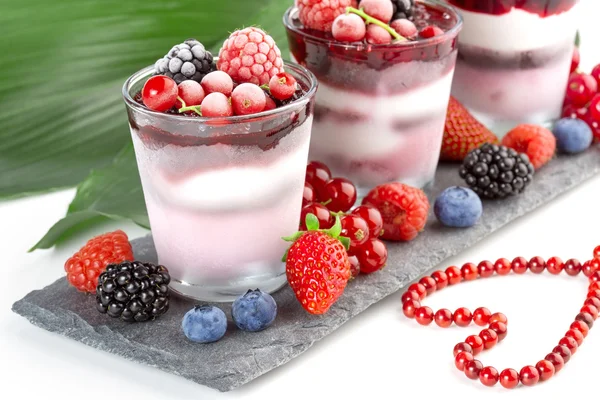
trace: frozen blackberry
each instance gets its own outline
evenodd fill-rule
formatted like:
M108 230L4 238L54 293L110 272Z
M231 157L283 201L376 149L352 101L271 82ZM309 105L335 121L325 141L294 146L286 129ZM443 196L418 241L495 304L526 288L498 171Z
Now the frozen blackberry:
M479 196L490 199L500 199L523 192L533 179L534 168L527 155L516 151L508 147L489 144L485 144L480 147L471 151L464 160L459 172L460 176Z
M168 285L171 279L167 268L161 265L155 265L151 263L133 262L126 261L119 264L110 264L99 277L96 292L97 311L128 322L141 322L156 318L165 313L169 307L169 290Z
M398 19L412 19L413 15L414 0L391 0L393 5L393 16L392 21Z
M155 74L160 75L165 75L173 79L178 84L186 80L194 80L200 83L203 77L216 69L213 60L213 55L198 41L194 39L189 39L184 42L175 46L162 58L155 63Z

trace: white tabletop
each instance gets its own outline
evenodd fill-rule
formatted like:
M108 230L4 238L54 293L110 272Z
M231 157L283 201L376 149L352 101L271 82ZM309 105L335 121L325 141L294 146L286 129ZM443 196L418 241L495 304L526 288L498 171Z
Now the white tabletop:
M125 223L108 223L86 232L52 250L26 252L64 214L75 191L69 190L41 196L0 203L0 246L2 258L2 288L0 292L0 379L3 392L19 399L50 398L99 400L136 398L143 399L233 399L390 398L398 399L410 395L425 399L457 394L462 399L497 398L507 391L499 386L490 389L468 379L453 366L452 347L478 331L476 327L443 329L432 326L422 327L402 316L399 293L370 308L291 362L232 392L224 394L146 366L142 366L35 327L10 310L11 304L32 290L42 288L64 275L63 262L91 236L121 227L133 238L143 235L144 229ZM485 364L501 369L533 365L551 351L564 334L583 303L587 287L585 278L546 275L513 275L468 283L449 288L424 301L433 308L485 307L507 314L510 332L503 343L478 357ZM512 223L461 254L448 260L441 267L502 257L533 256L589 259L593 248L600 244L600 175L544 206ZM512 392L511 399L563 399L578 393L590 395L597 390L600 328L591 330L580 350L555 378L533 388L520 388ZM600 25L593 15L600 15L600 4L587 0L589 23L582 25L582 67L587 71L600 60Z

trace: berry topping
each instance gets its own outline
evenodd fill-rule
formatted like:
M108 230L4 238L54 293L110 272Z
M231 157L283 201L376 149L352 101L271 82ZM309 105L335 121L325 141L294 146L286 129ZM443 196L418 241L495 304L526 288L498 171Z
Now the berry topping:
M205 92L202 86L197 82L193 80L186 80L178 85L178 95L181 100L185 103L181 105L182 107L194 105L200 105L205 97Z
M201 104L202 116L207 117L226 117L233 116L233 109L229 98L223 94L218 92L214 92L206 96Z
M272 37L259 28L253 27L249 27L242 30L236 30L225 41L219 52L219 59L217 63L218 69L225 72L230 75L232 79L239 83L243 83L247 82L259 85L268 84L270 78L283 71L283 62L280 51Z
M373 44L388 44L392 42L392 38L389 32L383 28L377 25L369 24L367 28L366 35L366 39L368 43Z
M325 190L326 196L323 200L328 209L333 212L345 212L351 209L357 198L357 192L356 188L352 182L345 178L341 178L334 178L328 181L324 188Z
M324 164L318 161L312 161L307 164L306 172L305 181L311 184L315 191L317 200L325 200L327 194L325 190L325 185L332 177L330 169Z
M119 230L112 232L103 234L91 239L77 252L67 260L64 266L69 283L80 291L94 293L98 283L98 278L108 265L122 262L128 260L133 260L133 252L127 236L124 231Z
M397 19L392 21L390 25L397 33L404 37L412 40L416 38L418 34L418 30L414 23L407 19Z
M312 214L317 217L319 224L320 228L330 228L333 224L334 220L329 209L325 206L319 203L310 203L303 207L301 211L300 230L307 230L305 223L307 214Z
M297 87L297 82L295 78L290 74L286 72L281 72L271 78L269 82L269 90L271 94L275 99L280 100L286 100L293 96L296 91Z
M521 124L516 127L506 134L502 141L502 145L513 149L520 153L526 153L534 167L538 169L552 159L556 149L556 140L551 131L541 126L528 124Z
M245 331L255 332L264 330L274 322L277 314L277 306L275 301L271 295L257 289L255 290L250 290L245 294L237 298L232 305L232 317L237 327Z
M392 18L394 12L392 2L389 0L360 0L360 7L364 12L372 17L377 19L387 24Z
M576 47L575 47L573 52L570 70L571 73L575 72L579 66L580 62L580 53L578 48Z
M438 220L445 226L461 228L470 227L476 224L482 215L483 209L481 200L477 194L470 189L456 186L445 189L436 199L434 205L434 212Z
M591 75L583 74L573 74L569 80L567 88L566 97L569 102L576 106L583 106L587 104L597 92L598 88L598 82Z
M243 83L235 88L232 93L231 101L234 112L237 115L247 115L262 112L266 105L266 97L264 91L257 85L250 83Z
M461 161L466 157L469 152L485 143L490 143L495 144L499 143L498 138L488 129L471 115L465 107L453 97L450 97L448 106L441 152L440 159L446 161Z
M361 204L375 206L381 213L383 220L383 232L380 237L387 240L404 241L413 240L425 226L429 210L430 205L425 193L421 190L398 182L394 182L378 186L371 190L363 200Z
M230 96L233 90L233 81L231 77L226 73L222 71L215 71L208 74L202 79L201 84L204 90L207 95L214 92L218 92L223 94L228 97Z
M590 128L585 122L579 119L564 118L556 122L553 128L553 133L556 138L558 150L563 153L578 153L584 151L589 148L592 142L593 138L592 130Z
M415 1L413 0L391 0L393 7L394 12L392 19L406 19L413 16L414 12L413 8Z
M299 10L299 19L305 27L325 32L330 32L332 29L332 25L336 17L342 14L346 11L346 7L356 7L358 1L354 0L297 0L297 6Z
M194 39L188 39L183 43L175 46L162 58L155 63L155 73L161 75L165 75L173 79L178 84L188 79L191 79L200 82L204 76L214 70L213 57L211 53L198 41Z
M163 75L156 75L147 80L142 90L142 102L151 110L163 112L169 110L176 105L178 93L178 87L174 80Z
M378 239L374 238L368 240L364 245L360 247L356 254L360 265L360 273L369 274L379 270L384 267L387 261L387 249L384 243Z
M349 251L354 252L369 239L369 228L366 221L358 215L349 214L341 217L342 230L341 235L350 239L350 246Z
M380 236L382 232L383 226L383 221L382 216L378 209L372 206L366 205L361 205L352 210L352 214L360 216L364 220L365 220L369 228L369 238L376 238Z
M332 28L332 34L335 40L346 42L354 42L361 41L365 38L366 32L366 26L364 20L356 14L351 13L349 14L341 14L335 19Z
M430 38L444 34L444 31L440 28L434 25L430 25L421 30L420 35L423 38Z
M183 318L182 323L182 328L185 336L191 341L199 343L210 343L218 341L225 335L227 328L227 318L224 312L215 306L206 305L204 306L197 306L186 313Z
M526 154L520 154L511 148L489 144L485 144L470 152L459 171L460 176L474 192L483 197L491 199L500 199L522 193L532 181L535 169Z

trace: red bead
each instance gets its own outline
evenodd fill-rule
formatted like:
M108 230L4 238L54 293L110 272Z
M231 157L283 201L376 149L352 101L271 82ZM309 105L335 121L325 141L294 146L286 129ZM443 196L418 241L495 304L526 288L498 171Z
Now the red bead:
M478 269L478 273L482 278L486 278L492 276L494 273L494 264L489 261L485 260L485 261L480 262L477 267Z
M546 269L547 269L549 273L556 275L560 274L564 267L563 261L558 257L552 257L546 261Z
M446 327L452 326L451 325L453 321L453 316L451 311L447 309L439 309L435 314L435 321L437 325L443 328L448 328Z
M487 328L481 331L479 335L483 341L483 346L486 350L491 348L497 344L498 342L498 336L496 332L492 329Z
M595 271L589 278L590 282L599 282L600 280L600 271Z
M594 259L595 258L600 258L600 246L596 246L593 252Z
M484 385L490 387L494 386L498 381L499 379L499 373L494 367L488 366L482 369L479 375L480 382Z
M462 278L466 281L471 281L477 279L478 273L478 269L476 265L472 263L465 263L461 268L461 272Z
M448 286L448 277L446 273L442 271L434 271L431 276L436 281L436 285L438 291Z
M465 342L471 346L473 352L473 356L479 354L483 349L483 345L484 347L483 341L481 337L477 335L471 335L466 338Z
M587 313L591 315L594 320L596 320L598 317L598 308L597 308L593 305L589 305L589 304L583 306L580 311L583 313Z
M541 257L537 256L532 258L531 258L528 263L528 267L531 272L537 274L542 273L544 270L546 266L544 259Z
M590 305L594 306L597 310L600 310L600 301L598 298L594 297L590 297L585 300L584 305Z
M564 269L566 273L570 276L574 276L578 275L581 271L582 267L580 262L576 259L569 259L564 265Z
M519 376L522 384L526 386L533 386L538 383L540 377L537 368L530 366L526 366L521 369Z
M561 338L559 342L559 345L563 345L567 347L570 351L572 356L573 355L575 354L578 348L578 344L577 344L576 340L571 337L566 336L562 338Z
M572 355L572 354L568 347L567 347L563 345L557 345L551 352L556 353L561 356L565 364L569 361Z
M436 291L436 282L433 277L427 276L422 278L419 282L421 284L425 287L427 295L428 294L429 295Z
M590 286L590 289L587 295L587 298L591 298L593 297L599 299L600 299L600 287L598 281Z
M420 299L418 294L414 291L407 291L405 292L404 292L401 298L401 302L404 303L409 300L414 300L419 301Z
M479 378L479 375L483 367L482 363L478 360L471 360L465 364L464 372L466 376L470 379L475 380Z
M540 379L540 381L546 381L553 377L555 373L555 368L553 364L549 361L547 360L541 360L536 364L536 368L538 371Z
M491 316L491 312L487 308L483 307L478 307L473 313L473 321L476 325L481 326L486 326L489 322L489 320Z
M500 383L504 388L511 389L515 388L519 382L519 375L517 371L511 368L507 368L501 372L499 380Z
M461 327L465 327L469 325L471 323L472 319L472 314L469 309L465 308L466 307L461 307L456 310L453 315L453 320L456 325Z
M473 354L472 354L468 352L460 352L455 358L455 365L458 370L463 372L467 362L472 361L474 358Z
M414 318L416 313L416 310L421 307L420 302L416 300L410 300L410 299L405 302L404 302L402 307L404 315L409 318Z
M445 272L448 278L449 285L453 285L461 282L462 281L462 277L461 272L459 268L455 266L452 266L447 268Z
M468 344L464 342L460 342L455 346L453 350L453 354L455 357L461 352L467 352L472 354L472 347Z
M545 357L545 360L551 362L555 369L555 373L558 373L563 367L565 363L564 358L558 353L552 352Z
M589 328L592 328L593 326L594 320L592 316L589 313L581 312L576 316L575 320L579 320L587 324Z
M409 291L413 290L414 291L419 295L419 297L421 300L425 298L427 293L426 289L422 284L418 283L412 283L408 288Z
M587 324L582 321L575 321L570 325L570 329L574 329L579 331L583 335L584 339L588 334L589 332L589 328Z
M523 257L516 257L511 263L511 268L515 274L522 274L526 272L528 263L526 259Z
M505 324L507 324L507 318L503 313L499 312L498 312L491 315L489 321L488 321L490 324L497 321L497 322L501 322Z
M582 267L582 273L587 277L591 277L596 271L600 270L600 259L594 259L585 262Z
M426 306L422 306L415 311L415 318L418 323L422 325L428 325L433 321L433 317L434 315L433 311L430 307Z
M584 337L582 333L578 330L574 329L570 329L566 332L565 337L569 337L574 339L576 341L577 345L578 346L579 346L583 343Z
M505 323L498 321L494 321L496 322L491 323L489 327L490 329L494 330L497 334L498 338L498 341L501 341L506 337L507 333L507 326Z
M505 258L500 258L495 262L494 267L495 270L498 275L506 275L510 273L511 269L511 264L509 260Z

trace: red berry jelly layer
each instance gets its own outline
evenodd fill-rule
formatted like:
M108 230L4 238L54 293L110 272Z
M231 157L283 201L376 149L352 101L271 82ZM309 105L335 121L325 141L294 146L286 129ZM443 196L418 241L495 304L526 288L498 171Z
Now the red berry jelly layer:
M459 8L469 11L495 15L500 15L508 13L514 8L523 10L545 17L561 13L570 10L580 0L447 0L447 2Z

